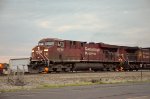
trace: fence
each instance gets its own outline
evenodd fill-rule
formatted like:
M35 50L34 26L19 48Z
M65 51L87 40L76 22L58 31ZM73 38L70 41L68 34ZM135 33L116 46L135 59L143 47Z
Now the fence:
M17 70L11 70L9 67L8 72L8 83L12 85L20 86L24 86L25 85L24 74L24 68L22 71L17 65Z

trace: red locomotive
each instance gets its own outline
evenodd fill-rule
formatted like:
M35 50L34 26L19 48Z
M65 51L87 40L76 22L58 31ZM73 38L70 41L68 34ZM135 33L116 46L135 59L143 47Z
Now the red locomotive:
M100 71L107 71L124 70L124 71L128 70L149 69L150 69L150 48L144 48L134 47L122 46L112 45L101 43L97 43L91 42L89 43L85 42L68 40L64 40L52 38L46 38L39 41L37 46L32 49L31 62L29 66L29 71L34 73L46 71L44 72L58 72L63 71L67 72L72 71L81 71L85 70Z

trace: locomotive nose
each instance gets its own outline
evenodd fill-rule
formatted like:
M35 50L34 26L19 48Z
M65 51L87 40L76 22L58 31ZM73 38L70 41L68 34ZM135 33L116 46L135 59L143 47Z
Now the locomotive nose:
M44 48L41 46L36 46L36 47L32 49L32 55L33 59L40 60L44 59L43 58L42 55L43 57L43 52Z
M32 58L36 60L47 60L48 54L48 48L47 48L43 46L36 46L36 47L32 49Z

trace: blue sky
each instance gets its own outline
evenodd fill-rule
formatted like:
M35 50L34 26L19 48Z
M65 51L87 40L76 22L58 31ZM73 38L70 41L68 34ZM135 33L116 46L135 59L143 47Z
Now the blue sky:
M93 42L101 42L118 45L138 46L145 47L150 47L150 1L148 0L0 0L0 35L1 33L0 40L0 62L7 62L11 58L25 57L29 57L31 53L31 49L35 46L40 39L45 38L56 38L74 40Z

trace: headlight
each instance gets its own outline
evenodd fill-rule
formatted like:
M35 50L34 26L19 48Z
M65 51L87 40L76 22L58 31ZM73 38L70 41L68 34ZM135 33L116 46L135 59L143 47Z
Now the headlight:
M32 54L34 51L35 50L32 50Z
M44 51L48 51L48 49L44 49Z

